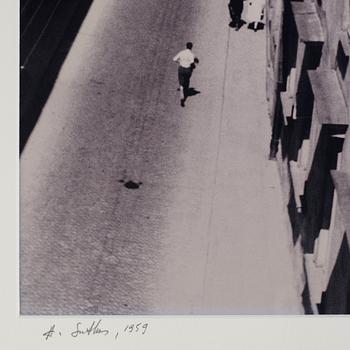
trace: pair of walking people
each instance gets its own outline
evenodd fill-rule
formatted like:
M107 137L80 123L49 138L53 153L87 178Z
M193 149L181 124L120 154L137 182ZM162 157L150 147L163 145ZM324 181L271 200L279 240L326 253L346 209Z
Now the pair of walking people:
M248 0L246 18L247 22L251 25L255 32L257 31L260 20L261 22L262 13L264 9L265 5L265 0ZM230 0L228 6L231 19L230 27L235 27L237 32L239 30L243 22L241 18L243 10L243 2L246 0Z

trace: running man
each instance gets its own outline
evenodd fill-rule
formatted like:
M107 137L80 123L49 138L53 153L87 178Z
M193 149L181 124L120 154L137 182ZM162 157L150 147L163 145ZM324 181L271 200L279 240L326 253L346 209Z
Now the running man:
M186 49L179 52L172 60L179 63L178 74L179 83L180 87L180 103L183 108L185 105L185 101L188 96L188 93L191 75L196 63L199 63L199 60L195 56L192 51L193 46L192 42L186 42Z

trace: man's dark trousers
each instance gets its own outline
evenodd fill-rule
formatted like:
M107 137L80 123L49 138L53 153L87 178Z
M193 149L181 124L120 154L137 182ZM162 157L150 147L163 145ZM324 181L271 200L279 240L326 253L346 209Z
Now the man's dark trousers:
M178 77L180 86L182 86L184 90L184 96L185 98L188 97L188 93L191 75L192 75L193 68L185 68L181 66L179 66L178 71Z
M229 4L228 5L229 10L231 19L232 21L230 25L234 27L235 27L239 28L241 24L241 16L243 9L243 0L230 0Z

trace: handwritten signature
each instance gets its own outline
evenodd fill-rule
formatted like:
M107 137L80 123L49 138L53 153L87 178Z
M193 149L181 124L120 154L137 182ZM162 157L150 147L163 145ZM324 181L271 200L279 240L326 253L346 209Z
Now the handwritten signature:
M80 335L105 335L105 336L109 334L109 330L105 329L101 329L100 326L102 321L101 319L97 322L93 321L91 325L87 327L86 328L82 327L82 322L78 322L76 325L76 330L72 332L71 331L71 336L76 338Z
M77 322L73 330L69 331L69 335L74 338L77 338L81 336L88 336L101 335L106 336L111 334L114 335L114 338L117 339L119 335L126 334L134 334L138 333L144 335L148 328L149 324L141 322L137 323L131 323L126 325L123 331L115 330L114 333L102 326L102 319L97 320L99 321L94 321L87 326L81 322ZM48 331L42 334L42 335L46 341L56 335L62 336L62 333L57 329L55 324L53 324Z
M46 340L47 340L53 336L56 331L55 330L55 325L52 325L49 330L50 331L45 332L43 335L43 336L45 339ZM58 332L60 336L61 336L61 332Z

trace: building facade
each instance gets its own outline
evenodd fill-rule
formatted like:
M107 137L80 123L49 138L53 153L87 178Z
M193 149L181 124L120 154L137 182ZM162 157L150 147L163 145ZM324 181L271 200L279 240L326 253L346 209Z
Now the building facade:
M350 79L349 57L350 53L350 0L334 0L330 1L314 0L295 1L285 0L267 0L266 13L267 45L267 96L272 133L270 148L270 159L276 159L279 165L282 186L294 244L299 244L302 250L301 258L305 273L304 293L308 296L309 312L324 314L350 314L350 255L349 251L350 233L350 133L349 129Z

